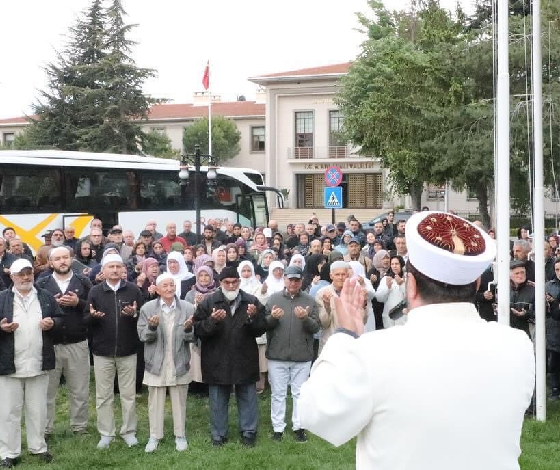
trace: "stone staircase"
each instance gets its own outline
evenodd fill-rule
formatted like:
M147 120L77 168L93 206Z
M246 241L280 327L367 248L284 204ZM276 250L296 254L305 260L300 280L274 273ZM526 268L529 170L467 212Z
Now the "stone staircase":
M270 215L270 219L277 220L280 228L284 230L288 223L307 223L314 213L317 216L321 225L331 224L331 209L280 209L276 208L271 210ZM335 218L336 222L346 221L348 215L354 215L359 221L364 222L369 220L386 211L382 209L339 209L335 211Z

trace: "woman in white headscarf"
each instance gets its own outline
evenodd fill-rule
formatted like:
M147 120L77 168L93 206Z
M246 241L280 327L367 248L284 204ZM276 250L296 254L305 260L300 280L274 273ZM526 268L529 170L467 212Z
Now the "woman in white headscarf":
M221 274L222 269L226 267L227 259L227 254L225 246L221 246L213 250L212 254L212 258L214 262L214 270L217 274Z
M362 288L366 290L366 297L367 321L365 327L365 332L374 331L375 329L375 318L372 304L372 300L375 296L375 290L372 285L371 281L367 279L364 267L359 261L349 261L349 265L352 271L352 276L350 277L357 279Z
M182 254L178 252L172 252L167 255L166 265L167 271L173 278L175 282L176 292L177 296L181 299L182 291L182 281L185 281L193 277L193 274L189 272Z
M278 261L273 261L270 265L269 270L269 274L264 283L267 285L267 292L269 296L284 289L284 281L283 277L284 271L284 266L282 262Z
M240 276L240 289L258 298L259 302L265 306L268 295L268 288L267 284L263 284L256 278L253 263L249 261L242 261L239 265L237 269ZM256 383L257 393L263 393L266 384L267 360L265 354L267 341L265 332L262 336L256 338L259 352L259 362L260 380Z
M291 258L290 261L289 266L294 266L294 265L301 268L303 272L306 264L305 262L305 258L300 254L295 253Z

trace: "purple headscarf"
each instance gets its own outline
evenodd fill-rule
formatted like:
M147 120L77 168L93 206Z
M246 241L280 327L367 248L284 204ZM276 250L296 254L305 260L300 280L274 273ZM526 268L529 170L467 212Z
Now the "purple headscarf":
M213 277L213 271L210 267L206 266L202 266L197 269L196 280L196 284L192 287L198 292L204 294L211 292L216 289L216 284ZM203 286L199 284L198 276L200 272L206 272L210 276L211 282L207 286Z

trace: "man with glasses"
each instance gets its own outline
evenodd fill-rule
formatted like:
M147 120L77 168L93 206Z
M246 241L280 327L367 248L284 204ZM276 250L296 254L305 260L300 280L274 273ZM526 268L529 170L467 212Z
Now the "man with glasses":
M266 331L266 323L263 306L257 298L239 289L240 277L236 267L225 267L220 274L220 289L205 298L198 306L194 316L195 335L201 340L201 364L203 381L209 385L210 416L212 444L220 447L228 441L228 412L231 387L234 385L238 409L239 430L242 444L252 448L256 441L258 414L256 383L259 379L259 359L256 339Z
M297 403L301 386L308 378L314 353L313 348L313 334L318 332L320 325L318 317L318 309L313 297L301 290L303 277L303 271L298 266L288 266L284 273L285 289L270 296L267 302L266 314L268 342L266 356L268 360L268 371L272 394L271 399L271 418L273 429L273 439L277 441L282 440L285 426L285 419L287 388L290 386L293 404L292 421L295 441L300 443L308 441L299 421Z

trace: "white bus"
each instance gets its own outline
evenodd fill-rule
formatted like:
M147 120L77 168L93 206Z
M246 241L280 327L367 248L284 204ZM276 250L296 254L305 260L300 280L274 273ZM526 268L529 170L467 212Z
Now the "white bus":
M195 223L194 167L189 167L189 179L182 186L178 177L180 163L174 160L127 155L44 150L30 151L7 150L0 152L0 228L13 227L24 242L36 250L45 242L41 237L46 230L74 226L77 238L89 234L89 224L93 217L101 218L105 229L120 223L124 230L132 230L136 238L148 220L155 220L161 233L169 221L176 222L178 232L182 231L183 221L188 219ZM198 198L201 211L201 224L211 217L252 226L266 225L268 221L268 207L261 174L251 169L216 167L217 178L211 182L207 178L208 167L201 167Z

